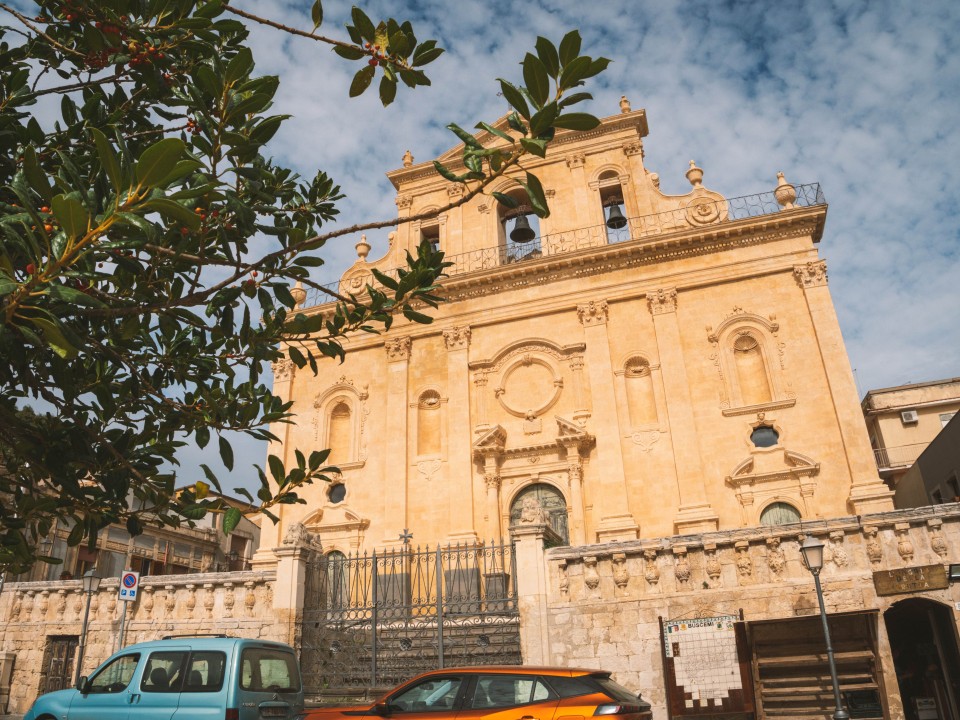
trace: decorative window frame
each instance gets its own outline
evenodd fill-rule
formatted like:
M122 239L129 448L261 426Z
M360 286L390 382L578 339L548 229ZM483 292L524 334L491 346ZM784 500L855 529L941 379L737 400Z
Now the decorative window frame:
M568 473L559 473L566 476L566 482L552 475L530 475L523 480L516 483L509 493L500 493L501 513L501 527L506 528L510 527L511 510L516 499L528 488L535 485L548 485L557 491L564 500L567 515L568 533L572 531L574 516L574 510L571 499L572 493L570 486L570 479Z
M796 395L786 377L786 367L784 354L785 344L780 341L779 334L780 326L773 315L765 318L755 313L746 311L740 307L735 307L732 313L725 318L715 330L707 326L707 338L713 348L710 358L714 363L721 383L720 408L723 415L727 417L759 413L771 410L792 407L796 402ZM772 398L769 402L747 405L743 403L734 354L734 342L743 335L750 335L758 344Z
M447 423L448 415L446 407L450 399L444 396L439 387L435 385L420 387L415 396L416 401L409 403L411 414L409 421L410 433L410 441L413 446L410 450L412 456L418 461L443 459L448 457L448 432ZM419 412L423 397L428 392L435 392L439 399L439 406L437 410L440 414L440 452L422 454L418 453L419 429Z
M757 527L778 527L775 525L761 525L760 522L764 512L773 505L779 503L790 505L798 512L799 516L798 522L802 522L805 517L805 513L803 509L803 504L797 502L789 496L776 496L765 499L760 505L757 514Z
M361 468L365 465L367 457L367 418L370 411L368 405L369 394L366 385L359 389L343 375L337 382L324 391L318 394L314 402L314 441L324 448L329 448L330 416L333 409L340 403L344 403L350 408L352 425L351 446L348 456L350 460L338 463L338 467L342 470Z
M775 450L782 454L783 466L777 469L757 470L755 452L739 463L725 479L725 484L734 490L741 509L741 522L743 527L758 526L763 510L774 502L783 502L791 504L800 511L802 517L812 517L811 501L816 489L821 465L811 458L778 445L771 448L754 448L761 451Z
M447 218L447 214L444 213L428 220L415 220L410 223L410 237L411 245L410 252L415 254L421 238L421 231L423 227L437 226L439 233L439 242L441 250L446 248L447 238L446 228ZM417 210L418 215L439 210L439 206L433 205Z

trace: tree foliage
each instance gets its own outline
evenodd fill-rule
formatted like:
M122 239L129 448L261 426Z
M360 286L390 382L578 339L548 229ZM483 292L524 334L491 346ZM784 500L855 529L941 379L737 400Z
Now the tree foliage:
M201 447L215 446L226 468L233 469L232 433L276 441L268 426L291 421L290 407L273 394L262 376L267 364L285 357L316 372L319 357L343 358L340 341L348 332L387 330L398 313L416 322L430 322L422 308L436 307L444 256L425 242L397 276L382 275L359 296L329 293L333 310L320 314L299 312L300 286L322 290L309 275L324 262L317 252L333 237L398 223L399 218L330 229L343 195L323 170L306 179L270 159L266 145L288 117L272 107L280 79L258 75L247 39L249 23L260 23L326 46L360 67L346 93L356 97L378 80L380 100L389 106L401 85L410 89L431 84L423 68L443 53L434 40L419 41L410 22L374 21L354 7L343 40L318 34L325 15L317 0L302 31L215 0L39 0L32 16L0 2L9 23L0 28L0 379L0 569L21 570L35 559L38 543L59 519L73 528L70 543L94 540L99 529L120 521L135 535L149 522L175 526L223 511L228 533L241 517L206 494L220 483L212 472L177 490L177 449L192 439ZM574 30L557 46L541 37L522 63L523 83L500 82L512 108L508 131L479 122L495 139L486 147L456 125L448 126L464 144L461 167L436 166L443 178L468 186L460 205L506 174L525 186L534 213L549 213L540 182L518 166L525 155L543 156L558 129L591 129L598 119L567 108L591 96L571 90L603 70L608 61L580 55L580 37ZM297 453L291 468L272 455L259 473L261 487L248 509L271 516L276 505L303 501L297 493L303 484L328 477L327 452ZM41 102L46 111L58 118L44 125L34 112ZM513 205L513 197L492 193L501 202ZM22 410L33 403L40 414Z

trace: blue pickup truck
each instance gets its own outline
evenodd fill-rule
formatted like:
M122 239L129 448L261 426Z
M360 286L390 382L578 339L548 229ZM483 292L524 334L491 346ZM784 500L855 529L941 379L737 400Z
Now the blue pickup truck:
M304 701L299 665L292 648L282 643L229 637L190 637L169 637L129 646L112 655L88 677L82 677L77 688L48 693L38 698L23 720L209 720L260 720L267 717L282 720L301 720Z

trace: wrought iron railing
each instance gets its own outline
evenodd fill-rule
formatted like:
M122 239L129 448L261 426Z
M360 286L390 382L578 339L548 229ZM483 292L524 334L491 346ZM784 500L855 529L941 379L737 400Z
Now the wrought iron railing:
M625 227L613 230L604 225L591 226L537 237L526 243L514 243L508 239L504 245L445 256L452 265L446 270L447 276L456 276L510 265L589 248L660 237L675 232L727 222L773 214L783 210L773 190L719 201L695 198L683 207L659 213L628 218ZM819 183L795 185L796 199L792 202L792 207L809 207L827 204ZM340 281L322 286L334 292L352 292L357 295L361 294L368 283L377 285L372 275L351 278L351 287L345 288ZM314 288L308 295L304 305L308 307L329 302L332 296ZM396 279L398 270L383 271L388 276Z
M427 669L452 665L515 664L521 663L514 549L510 542L492 542L481 545L451 545L430 549L412 548L348 556L332 553L315 561L308 572L300 649L306 687L311 695L333 695L362 688L389 687Z

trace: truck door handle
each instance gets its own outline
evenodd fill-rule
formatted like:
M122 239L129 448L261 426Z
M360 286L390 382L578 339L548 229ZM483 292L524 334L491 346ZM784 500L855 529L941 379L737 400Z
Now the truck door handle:
M140 693L129 693L128 696L128 703L132 705L135 701L138 702L140 697Z

